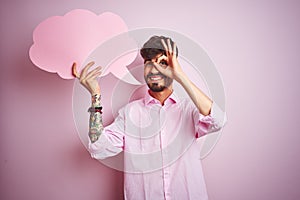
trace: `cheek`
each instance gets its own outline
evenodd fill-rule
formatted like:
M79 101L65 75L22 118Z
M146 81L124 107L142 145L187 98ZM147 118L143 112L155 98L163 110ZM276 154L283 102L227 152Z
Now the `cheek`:
M150 70L148 67L145 67L144 70L144 77L145 77L149 74Z
M166 78L165 81L165 83L167 87L171 85L173 83L173 79L169 78Z

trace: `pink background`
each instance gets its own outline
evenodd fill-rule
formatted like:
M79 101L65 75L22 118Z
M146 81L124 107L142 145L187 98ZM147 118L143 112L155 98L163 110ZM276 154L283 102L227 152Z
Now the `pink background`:
M40 22L53 15L63 15L73 9L88 9L98 14L108 10L122 17L130 29L145 27L159 27L174 30L186 35L204 47L215 63L217 68L222 75L227 95L226 103L228 120L222 136L215 149L203 162L208 191L211 200L225 200L282 199L295 200L300 198L300 167L299 144L300 134L299 106L297 100L299 96L300 53L300 3L296 1L257 1L189 1L150 1L146 4L139 1L121 1L79 0L75 1L65 0L29 0L25 1L3 0L0 4L1 63L0 80L1 97L0 110L1 115L0 166L1 171L0 182L0 199L10 200L25 199L71 199L75 200L122 199L122 174L103 165L91 158L77 135L72 114L72 98L73 80L64 80L55 74L50 74L35 67L29 59L28 51L32 43L32 32Z

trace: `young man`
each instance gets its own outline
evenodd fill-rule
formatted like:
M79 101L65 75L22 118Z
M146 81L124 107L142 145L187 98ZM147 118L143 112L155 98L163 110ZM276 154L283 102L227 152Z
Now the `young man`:
M180 199L204 200L208 199L200 159L200 151L194 140L208 133L216 131L222 127L224 114L213 101L194 85L183 71L177 59L178 51L176 45L171 39L161 36L153 36L145 43L140 52L144 60L144 77L149 89L144 98L130 103L120 110L118 116L112 124L103 129L102 120L100 87L96 78L101 74L101 67L97 68L88 72L93 63L88 63L79 75L76 69L76 64L73 65L73 74L79 79L81 83L92 95L92 105L90 109L90 119L89 134L90 140L89 149L92 156L97 159L102 159L116 155L124 150L124 191L125 199L132 200L141 200ZM182 86L190 97L189 99L179 100L173 92L173 83L174 79Z

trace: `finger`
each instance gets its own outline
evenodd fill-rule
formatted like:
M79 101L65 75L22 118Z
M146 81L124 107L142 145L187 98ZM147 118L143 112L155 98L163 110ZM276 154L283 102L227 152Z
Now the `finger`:
M96 63L92 61L93 62L90 62L85 66L81 72L80 77L85 77L87 73L87 71Z
M85 79L91 79L89 78L95 74L102 74L102 68L101 67L97 67L97 68L89 72L85 77Z
M91 80L91 76L92 76L97 73L101 74L102 73L101 69L97 68L98 69L95 69L91 71L84 76L81 76L80 79L79 79L81 83L85 83Z
M97 78L103 73L101 72L97 72L95 73L88 76L90 77L87 77L87 80L92 80Z
M177 47L175 41L173 44L173 58L175 56L176 58L177 52Z
M164 60L168 61L168 57L164 55L161 56L156 59L156 63L160 64L161 61ZM168 64L169 64L169 63L168 62Z
M162 38L161 41L165 51L166 51L167 56L169 53L168 47L166 43Z
M77 65L75 61L72 65L72 75L76 78L80 78L80 77L77 71Z
M156 69L161 73L165 75L166 69L159 65L160 64L154 63L153 63Z
M169 53L172 54L173 50L172 52L172 48L171 43L169 38L167 41L167 42Z
M90 89L98 86L99 88L99 83L97 79L101 74L100 72L98 73L96 73L90 76L85 80L83 81L85 86Z
M101 72L96 72L98 73L93 74L88 77L87 77L84 79L80 80L81 84L87 88L91 93L93 92L92 89L93 88L98 86L99 87L97 78L101 75Z

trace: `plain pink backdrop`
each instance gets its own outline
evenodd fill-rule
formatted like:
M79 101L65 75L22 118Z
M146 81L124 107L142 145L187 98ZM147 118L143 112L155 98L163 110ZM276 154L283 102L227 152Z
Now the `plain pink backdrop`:
M83 199L96 200L102 199L109 200L122 199L122 174L103 165L91 158L77 135L72 113L72 98L73 80L64 80L55 74L50 74L35 67L29 59L28 51L32 43L32 32L37 25L50 16L63 15L73 9L87 9L97 14L108 11L118 14L126 23L129 29L145 27L159 27L177 31L191 38L206 49L222 76L226 90L226 107L228 121L221 138L213 152L202 161L209 194L211 200L251 200L256 199L295 200L300 198L300 156L299 133L300 125L298 97L299 97L300 51L300 2L291 0L263 1L177 1L153 1L146 3L140 1L62 0L29 0L25 1L5 0L0 2L0 23L1 45L0 60L1 64L0 79L1 99L0 106L1 120L0 161L1 177L0 199L11 200L24 199L68 199L79 200Z

